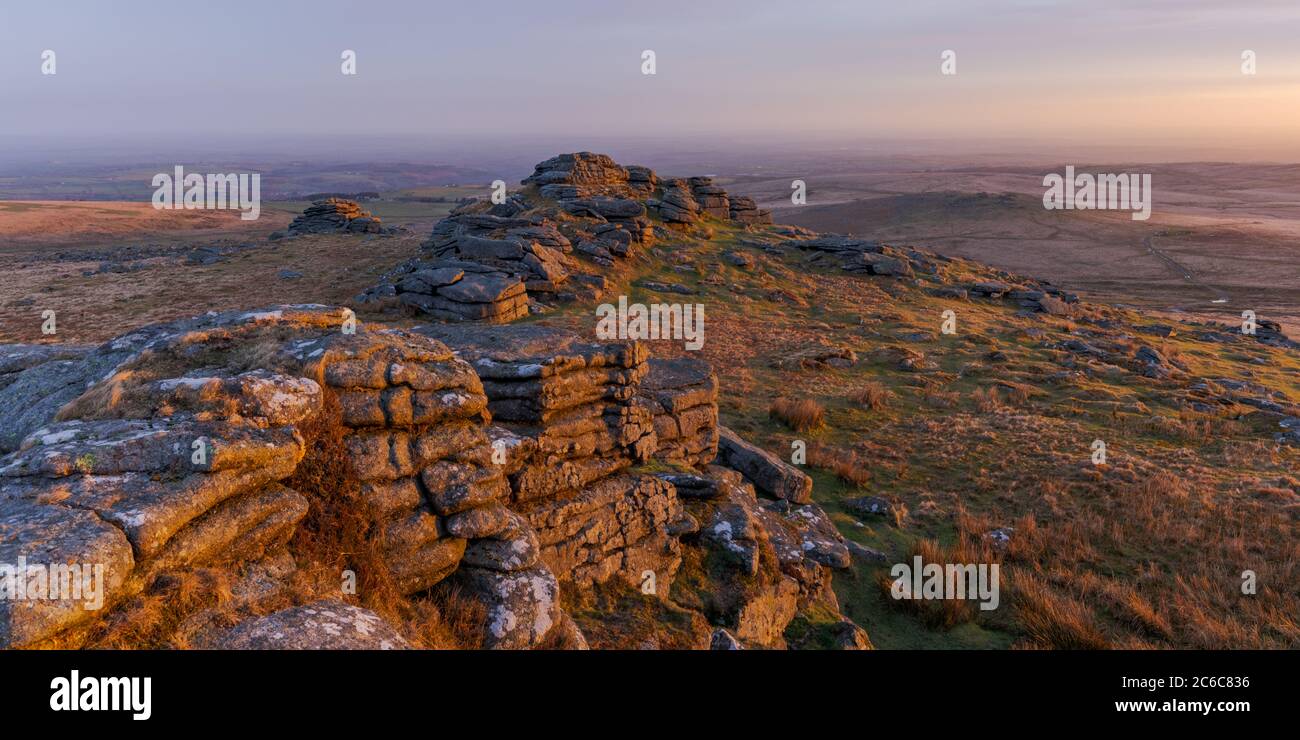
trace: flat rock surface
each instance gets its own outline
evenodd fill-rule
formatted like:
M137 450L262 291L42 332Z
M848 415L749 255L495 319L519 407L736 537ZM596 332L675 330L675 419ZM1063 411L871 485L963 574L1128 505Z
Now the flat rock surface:
M410 645L395 629L372 611L333 600L325 600L284 610L241 623L226 634L217 639L213 647L221 649L287 650L382 650L409 649Z

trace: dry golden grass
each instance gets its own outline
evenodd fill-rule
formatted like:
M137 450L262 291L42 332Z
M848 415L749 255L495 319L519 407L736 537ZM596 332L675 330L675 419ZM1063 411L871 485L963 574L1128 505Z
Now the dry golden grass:
M1001 399L997 387L988 386L990 387L979 388L972 392L971 396L977 410L981 413L987 414L994 413L1002 409Z
M882 383L874 380L868 382L860 389L850 395L850 401L868 410L877 411L883 410L888 407L891 401L895 398L895 394Z
M156 579L146 591L130 599L89 628L84 648L125 649L158 648L182 649L190 647L181 626L187 618L203 610L212 610L228 624L234 624L234 611L230 609L231 595L230 588L231 574L221 569L199 569L169 573Z
M1127 428L1139 433L1162 437L1184 444L1195 445L1205 445L1227 436L1235 436L1241 434L1244 429L1240 422L1191 411L1184 410L1176 417L1161 415L1152 415L1145 417L1128 417L1123 422Z
M159 210L148 202L100 201L5 201L0 204L0 240L10 245L25 244L69 244L116 238L138 238L147 234L157 237L178 236L187 232L204 231L208 232L272 230L289 220L282 214L268 214L257 222L242 221L238 212L233 210Z
M1287 589L1300 575L1300 553L1294 540L1278 534L1294 531L1294 520L1265 502L1223 499L1171 472L1157 471L1129 483L1102 482L1096 502L1101 508L1074 514L1069 521L1045 525L1027 518L1018 521L1006 557L1014 614L1025 632L1025 646L1053 648L1148 647L1189 647L1209 649L1300 647L1300 627L1288 605L1295 596ZM1120 560L1121 566L1097 567L1104 553L1147 553L1145 557ZM1256 571L1259 591L1250 595L1241 593L1244 571Z
M1079 601L1059 592L1039 577L1031 573L1017 573L1013 581L1016 616L1029 641L1029 646L1056 649L1083 649L1087 650L1106 649L1112 646L1096 623L1091 610Z
M933 408L948 409L956 408L959 404L961 399L960 393L956 391L945 391L935 387L928 386L918 390L918 396L925 405Z
M892 596L893 582L889 576L881 574L877 582L888 602L896 607L910 611L932 629L950 629L960 624L977 620L980 614L979 603L977 598L907 599L897 599ZM923 564L956 565L992 565L999 560L986 543L970 539L964 532L954 546L945 548L933 539L916 540L902 562L911 564L916 556L921 557Z
M272 243L263 239L274 227L258 221L263 232L246 236L253 246L230 253L228 260L208 265L186 265L184 248L175 254L138 261L145 269L122 273L82 274L99 268L99 261L40 261L34 253L0 251L0 342L50 342L41 332L43 310L55 310L57 318L57 342L100 343L141 325L199 315L208 311L245 310L279 304L308 303L348 306L356 295L377 282L382 274L415 254L421 237L416 234L369 239L359 235L325 235L304 237ZM277 277L281 268L301 272L303 277L287 281ZM17 305L19 298L32 300L31 305ZM193 244L212 244L211 238ZM359 310L361 320L369 318Z
M851 450L814 442L807 447L807 458L809 465L834 473L844 484L860 488L866 487L871 482L871 473L868 463L855 452Z
M350 465L337 397L327 390L323 411L300 429L308 443L308 453L285 484L307 496L310 504L308 512L295 531L289 548L299 562L311 564L326 573L336 575L350 569L358 575L357 590L363 605L382 613L392 613L402 597L390 578L383 554L380 528L376 527L369 506L360 493L360 485Z
M825 421L825 410L817 401L809 398L793 399L786 397L779 397L772 401L769 411L769 417L780 421L793 430L801 432L814 430L823 426Z

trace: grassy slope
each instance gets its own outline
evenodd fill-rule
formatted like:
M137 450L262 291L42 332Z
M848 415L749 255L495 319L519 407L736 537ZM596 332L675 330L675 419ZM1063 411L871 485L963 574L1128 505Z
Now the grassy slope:
M672 302L682 298L628 285L636 278L690 285L707 308L706 356L721 376L723 421L772 451L787 450L796 438L856 455L872 481L862 490L814 467L815 497L831 514L845 536L890 554L887 564L858 564L835 580L844 610L867 629L877 647L1228 647L1300 645L1296 525L1300 484L1294 476L1300 451L1272 443L1273 424L1243 405L1227 406L1214 416L1192 412L1185 403L1197 378L1248 378L1292 399L1300 398L1298 355L1243 339L1226 346L1196 340L1189 327L1167 340L1040 315L1019 317L1012 302L940 299L895 278L854 276L806 265L796 249L779 258L745 244L752 236L715 223L714 239L682 246L660 245L621 282L632 300ZM905 610L883 596L877 578L920 546L965 553L969 561L1001 560L1003 569L1002 609L949 620ZM1080 330L1098 333L1086 341L1154 345L1187 365L1188 373L1167 384L1149 380L1125 368L1096 365L1081 377L1056 378L1075 359L1052 347ZM769 404L778 395L814 398L827 409L824 427L798 435L768 416ZM860 358L851 368L791 371L774 367L774 360L815 344L851 348ZM894 500L911 512L900 522L856 519L840 502L867 492ZM894 398L884 410L865 410L848 399L872 380L891 390ZM936 373L915 373L898 370L893 346L921 352L940 366ZM1003 525L1018 529L1007 552L992 551L984 534ZM992 278L977 265L958 262L950 268L949 283ZM1168 323L1168 319L1094 307L1095 315L1131 323ZM590 308L581 306L545 320L590 327ZM748 252L761 262L754 271L734 267L720 257L731 250ZM957 312L958 334L946 337L938 331L944 309ZM1241 595L1241 572L1258 573L1259 594ZM1091 464L1092 440L1107 441L1108 465ZM656 354L681 354L680 342L655 342Z

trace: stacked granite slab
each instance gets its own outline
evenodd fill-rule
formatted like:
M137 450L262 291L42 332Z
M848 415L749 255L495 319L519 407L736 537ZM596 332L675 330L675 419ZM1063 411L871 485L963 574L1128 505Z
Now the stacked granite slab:
M357 202L339 198L327 198L315 201L299 216L294 219L287 228L288 234L315 234L347 232L352 233L386 233L380 219L363 210Z
M450 324L420 329L453 347L480 375L501 443L512 451L508 466L513 508L527 518L536 531L543 558L560 579L582 583L603 581L618 574L631 583L638 583L644 569L670 577L677 563L675 529L683 513L672 487L650 476L626 473L631 465L648 460L655 448L653 420L647 407L636 399L637 388L647 369L647 352L640 342L589 343L564 330L535 325L468 329ZM644 566L656 562L660 570Z
M620 473L591 482L580 489L518 506L537 532L543 558L561 581L570 582L582 588L616 578L647 593L665 594L681 562L681 535L697 530L696 522L689 517L671 484L652 475Z
M488 432L488 400L475 370L440 341L400 329L335 336L294 346L298 357L317 357L323 384L338 398L341 422L350 431L344 440L352 474L360 483L395 584L404 594L424 590L453 574L484 606L488 615L487 648L524 648L536 646L561 618L556 578L541 561L537 537L526 519L508 508L511 492L504 465Z
M597 223L590 226L591 241L602 245L615 256L628 257L634 246L649 244L653 239L653 227L648 217L645 205L638 200L623 198L595 197L565 201L561 207L568 213Z
M656 459L693 466L700 466L712 462L717 453L719 439L717 398L719 386L717 377L708 362L688 357L673 359L652 358L648 362L648 371L640 385L637 399L651 411L657 439Z
M753 198L746 196L737 196L733 195L729 197L729 216L731 220L747 224L773 224L773 218L770 210L758 208Z
M487 398L474 370L438 341L402 330L365 331L346 310L317 306L280 306L266 311L213 313L193 320L146 327L94 350L84 359L92 367L107 368L74 399L24 438L16 452L0 459L0 563L94 564L103 568L103 609L110 610L163 575L197 567L245 564L283 555L285 545L313 504L351 503L353 490L393 583L405 594L422 591L460 570L491 613L534 614L534 622L490 636L488 646L531 646L559 618L558 603L544 586L556 579L539 560L539 546L527 520L506 506L512 492L487 433ZM0 601L0 643L9 646L75 646L95 612L72 600Z
M586 343L569 331L537 325L492 327L439 325L420 328L423 332L452 346L480 376L494 422L533 440L534 459L511 477L516 501L525 501L580 487L591 481L648 458L654 447L652 419L646 409L634 402L637 386L646 371L647 349L640 342Z
M696 221L701 210L691 189L689 181L684 179L670 179L661 181L661 193L659 197L648 202L649 206L656 211L664 221L672 223L692 223Z
M584 152L562 154L537 164L533 173L521 182L525 185L537 185L542 197L557 200L584 198L600 195L618 197L626 197L631 194L629 170L619 165L608 155ZM637 187L644 189L654 175L643 168L637 170Z
M374 310L399 308L414 314L446 321L483 321L491 323L506 323L527 315L529 303L526 286L515 274L476 262L445 259L416 259L407 262L390 272L383 281L355 298L358 305Z
M729 195L725 188L716 185L712 177L699 176L682 179L665 179L660 182L660 195L656 198L647 200L646 204L666 222L680 224L694 223L703 216L710 216L724 221L729 219L747 224L772 224L771 211L759 209L751 197Z
M658 186L658 178L655 172L650 168L638 165L628 165L626 169L628 173L628 188L631 196L643 200L652 196Z
M698 176L689 178L688 183L693 196L701 211L718 219L725 220L730 217L729 197L725 189L714 184L713 177Z
M533 292L555 293L569 277L563 254L573 251L570 242L552 221L542 218L507 218L484 213L461 213L450 216L437 223L423 248L430 256L442 259L476 262L514 276Z
M619 165L607 155L580 152L560 155L536 165L534 173L522 181L525 190L508 195L504 203L469 202L435 225L419 257L396 267L378 284L355 298L358 303L373 310L401 309L444 321L479 320L503 324L527 315L531 309L543 313L551 301L564 302L598 297L606 276L583 267L585 260L607 269L654 243L658 228L654 216L669 224L690 225L705 217L751 224L771 223L771 213L758 209L751 198L732 197L710 177L662 180L649 167ZM541 297L542 303L530 307L529 294Z
M653 170L640 166L622 167L606 155L581 152L561 155L536 165L534 173L521 182L525 185L536 185L541 196L558 202L562 211L585 220L577 248L604 266L612 265L611 257L626 257L635 245L648 245L653 239L653 229L644 201L654 195L658 180Z
M304 452L302 439L288 426L261 428L240 424L210 423L178 418L79 420L52 423L29 436L0 472L0 562L81 566L85 579L102 567L102 606L109 606L142 590L152 577L163 572L254 557L284 542L308 509L305 497L275 482L289 475ZM97 612L86 599L48 598L0 602L0 647L37 645L92 618ZM210 446L206 456L194 457L195 444ZM72 576L79 587L89 584L80 577Z
M508 217L484 213L456 213L438 222L421 249L421 256L396 267L378 284L355 298L360 304L377 309L400 307L415 313L446 321L480 320L504 324L529 314L528 292L554 295L564 288L570 277L567 254L573 248L568 238L551 221L541 217Z
M578 152L558 155L536 165L533 173L521 182L525 185L537 185L541 197L562 201L602 196L616 198L643 200L653 195L659 183L656 173L650 168L638 165L621 166L607 155L588 152Z
M508 488L499 470L491 464L484 418L486 399L472 369L454 357L446 347L425 337L399 331L325 337L301 348L305 355L323 349L321 377L338 404L348 464L370 513L393 581L404 594L427 589L453 572L465 554L468 541L496 535L505 527L502 500Z

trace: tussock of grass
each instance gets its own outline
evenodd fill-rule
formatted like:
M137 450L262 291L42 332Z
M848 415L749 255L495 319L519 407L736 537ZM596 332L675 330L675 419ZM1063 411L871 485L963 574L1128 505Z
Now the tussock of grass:
M881 411L888 407L891 401L895 398L895 394L879 381L868 381L864 386L850 395L850 400L863 408L874 411Z
M1014 581L1015 609L1018 621L1026 633L1029 647L1056 649L1076 649L1093 650L1110 648L1111 644L1096 623L1091 610L1076 600L1060 593L1041 578L1031 573L1018 573Z
M976 621L980 615L978 598L906 599L897 599L892 596L893 580L890 576L883 574L877 579L884 598L898 608L911 612L931 629L950 629L960 624ZM968 537L963 533L954 545L946 548L933 539L922 539L915 541L903 561L910 565L915 557L920 556L924 564L953 565L990 565L998 560L987 545Z
M978 411L985 414L995 413L1002 409L1001 399L997 387L991 387L979 388L972 392L972 399Z
M856 487L863 488L869 484L872 478L869 464L854 451L814 442L807 448L808 463L813 466L833 473L845 484Z
M817 401L808 398L796 399L785 397L778 397L773 401L769 410L770 418L777 419L793 430L801 432L814 430L823 426L825 421L825 410Z
M185 619L203 610L213 610L215 621L233 625L236 621L231 607L231 574L221 569L196 569L165 574L154 580L146 591L132 598L90 629L84 647L102 649L182 649L190 647L182 629Z

